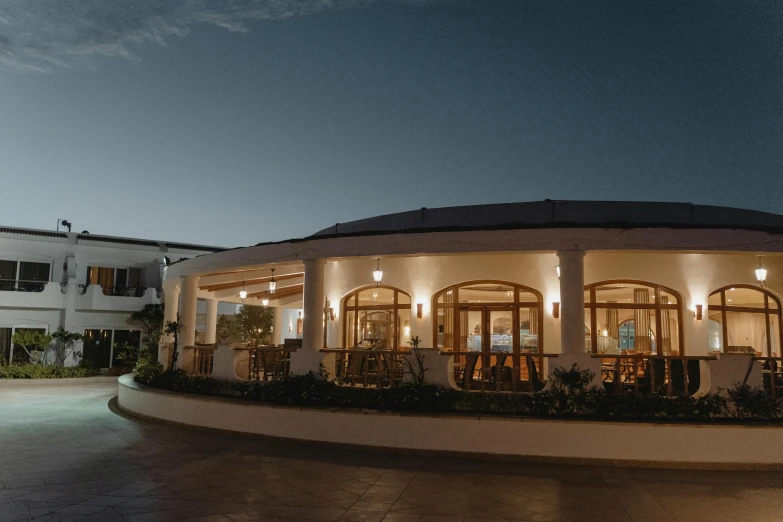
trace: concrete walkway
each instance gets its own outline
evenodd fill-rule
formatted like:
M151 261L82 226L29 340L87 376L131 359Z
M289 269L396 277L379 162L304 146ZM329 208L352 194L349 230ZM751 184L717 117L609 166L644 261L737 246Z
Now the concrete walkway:
M116 384L105 380L6 384L0 387L0 521L31 520L71 521L80 520L144 522L178 520L200 520L214 522L324 520L420 522L454 521L647 520L783 520L783 473L674 471L560 466L370 454L172 427L127 418L110 411L109 403L116 393Z

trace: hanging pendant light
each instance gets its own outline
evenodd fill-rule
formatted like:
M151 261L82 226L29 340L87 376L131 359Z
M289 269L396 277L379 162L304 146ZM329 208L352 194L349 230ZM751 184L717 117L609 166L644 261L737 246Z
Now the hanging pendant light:
M243 303L247 296L247 292L245 289L245 283L243 280L243 285L242 289L239 293L239 296Z
M276 284L277 284L274 277L274 268L271 269L272 273L272 278L270 282L269 283L269 290L270 294L274 294L276 289Z
M379 286L382 280L383 275L383 271L380 269L379 262L380 261L378 258L377 262L377 266L375 270L373 272L373 278L376 284L376 286Z
M266 297L265 296L262 300L262 305L265 307L267 307L269 303L269 299Z
M766 281L767 275L767 269L762 266L761 260L761 256L759 256L759 265L755 272L756 277L759 284L762 288Z

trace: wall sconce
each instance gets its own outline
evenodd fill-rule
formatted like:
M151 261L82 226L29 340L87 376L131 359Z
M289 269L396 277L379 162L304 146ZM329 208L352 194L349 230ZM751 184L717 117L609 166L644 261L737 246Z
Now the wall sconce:
M329 309L328 309L330 321L334 321L335 319L335 314L334 309L333 307L329 307Z
M419 319L421 319L423 315L423 303L417 303L416 308L416 317Z
M560 302L553 302L552 305L552 312L553 316L556 320L560 318Z
M696 320L702 320L703 316L703 305L701 304L697 304L696 306L695 304L695 309L694 316Z

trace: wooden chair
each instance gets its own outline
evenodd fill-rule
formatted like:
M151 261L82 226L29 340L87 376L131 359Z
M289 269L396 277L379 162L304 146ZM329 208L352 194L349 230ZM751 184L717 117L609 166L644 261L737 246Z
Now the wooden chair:
M545 383L539 379L538 374L537 368L533 359L533 355L526 355L526 363L528 371L528 378L530 386L530 391L538 391L544 388Z
M512 385L513 373L512 368L505 366L507 355L496 355L496 364L492 366L491 377L493 387L498 390L506 391L512 389Z

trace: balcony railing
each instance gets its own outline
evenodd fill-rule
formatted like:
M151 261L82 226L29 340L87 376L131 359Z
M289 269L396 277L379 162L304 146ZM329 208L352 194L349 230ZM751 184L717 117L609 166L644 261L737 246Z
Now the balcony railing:
M213 368L214 352L217 346L211 345L206 346L195 346L194 349L192 375L208 377L212 375Z
M0 279L0 291L38 292L43 292L47 282L41 281L11 280Z
M108 296L127 297L143 297L146 289L143 287L110 286L109 286L102 286L102 290L104 295Z
M288 377L290 370L291 351L296 351L296 348L287 348L283 346L268 345L249 348L248 370L248 377L250 380L265 381L275 380L281 378Z
M336 373L335 377L338 383L350 386L375 387L385 387L402 383L404 370L402 362L402 357L410 353L408 350L371 349L352 348L354 349L321 349L323 353L336 353Z
M516 349L510 352L498 351L489 352L469 351L444 351L441 355L454 357L454 378L457 385L462 389L474 391L495 391L528 392L539 390L544 387L548 371L548 360L557 354L538 353Z

